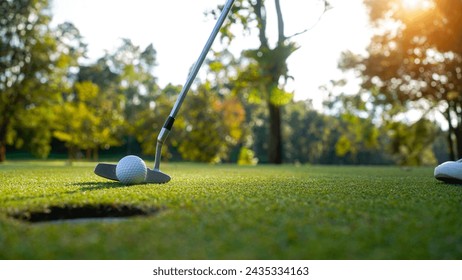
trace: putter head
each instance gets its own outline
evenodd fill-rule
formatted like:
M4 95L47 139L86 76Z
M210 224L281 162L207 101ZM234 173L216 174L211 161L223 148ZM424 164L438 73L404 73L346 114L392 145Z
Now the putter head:
M160 184L169 182L171 179L172 178L168 175L164 173L159 170L147 168L146 183L153 183Z
M98 163L94 170L94 173L99 176L110 180L119 181L116 174L116 164ZM154 183L158 184L170 182L171 178L170 176L164 173L159 170L155 170L148 168L147 169L147 173L145 183Z

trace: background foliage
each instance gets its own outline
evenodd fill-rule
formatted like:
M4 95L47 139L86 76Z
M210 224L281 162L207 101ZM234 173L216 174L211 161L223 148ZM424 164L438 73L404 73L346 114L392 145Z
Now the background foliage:
M286 91L286 83L291 78L286 59L299 48L291 36L285 35L283 10L276 0L278 37L274 44L267 38L265 0L238 0L233 8L233 15L221 31L222 50L213 50L203 68L207 76L196 80L164 150L164 159L209 162L236 162L240 164L272 163L377 164L423 165L462 157L462 32L460 28L462 4L458 0L424 1L411 9L398 0L377 1L365 0L375 32L365 56L345 51L339 62L339 68L346 72L354 72L361 82L359 92L350 93L345 86L348 81L332 81L315 94L325 94L323 111L314 110L310 100L293 100L293 93ZM92 63L81 64L87 50L79 30L69 22L53 28L49 25L52 17L48 0L2 0L0 26L0 162L24 152L44 158L61 154L65 151L70 159L86 158L96 160L99 155L116 157L127 153L154 155L156 137L182 86L170 84L161 89L153 72L157 64L157 53L153 45L142 48L133 44L128 38L122 39L117 47ZM228 52L227 48L234 40L237 25L246 36L258 35L260 46L256 49L243 50L239 56ZM436 121L436 114L441 114L446 123ZM207 13L217 16L221 6ZM407 116L418 114L419 118L412 120ZM307 31L301 22L300 33ZM330 5L322 0L327 11Z

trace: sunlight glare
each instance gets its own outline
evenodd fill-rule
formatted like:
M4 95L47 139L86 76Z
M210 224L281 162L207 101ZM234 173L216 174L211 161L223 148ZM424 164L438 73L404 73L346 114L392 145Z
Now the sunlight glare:
M401 0L404 8L410 10L422 9L426 9L430 7L432 1L428 0Z
M419 4L420 0L402 0L403 4L404 7L408 9L415 9Z

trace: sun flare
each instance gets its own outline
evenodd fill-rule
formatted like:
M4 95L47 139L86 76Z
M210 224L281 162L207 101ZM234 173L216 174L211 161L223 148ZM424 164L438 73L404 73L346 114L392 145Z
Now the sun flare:
M432 1L430 0L401 0L402 4L404 8L410 10L421 9L425 9L429 8L432 4Z
M408 9L412 9L417 8L418 5L419 7L420 2L423 2L420 0L402 0L403 6Z

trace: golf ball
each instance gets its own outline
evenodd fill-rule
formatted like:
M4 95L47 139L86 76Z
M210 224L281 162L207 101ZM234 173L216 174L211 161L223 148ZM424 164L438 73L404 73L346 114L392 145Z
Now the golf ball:
M143 160L137 156L131 155L122 158L118 163L116 167L116 175L120 182L127 185L136 184L145 182L147 172L147 168Z

